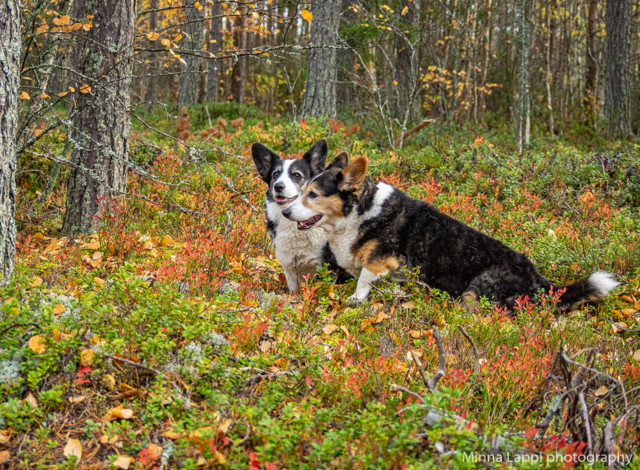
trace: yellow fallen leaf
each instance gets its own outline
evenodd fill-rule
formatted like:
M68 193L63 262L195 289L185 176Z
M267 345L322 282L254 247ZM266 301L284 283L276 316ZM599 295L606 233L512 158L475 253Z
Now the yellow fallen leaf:
M0 465L4 464L4 463L8 462L11 456L9 452L7 451L0 451Z
M146 454L148 458L152 461L158 460L161 456L163 451L163 449L161 446L151 443L147 446L147 450Z
M86 396L81 395L77 395L75 396L69 397L68 401L71 403L80 403L84 402L87 398Z
M110 374L104 374L103 379L107 388L111 390L115 388L116 382L114 377Z
M402 17L403 16L407 14L409 10L408 6L405 6L401 12Z
M102 287L104 284L106 282L102 279L98 277L94 277L93 280L97 287Z
M420 332L415 330L411 330L409 333L411 337L415 339L419 339L421 337L421 333Z
M347 327L343 325L339 327L341 328L340 329L344 332L346 336L350 336L350 334L347 328L345 328Z
M29 349L38 354L41 354L45 352L47 348L46 345L46 341L44 337L40 335L35 335L29 339L28 344Z
M79 439L68 439L63 451L64 456L68 458L72 456L76 457L79 462L82 456L82 446Z
M91 92L91 86L87 84L82 84L79 89L80 93L87 94Z
M0 445L5 445L9 443L10 437L11 434L9 430L0 430Z
M43 280L42 278L38 276L35 276L31 278L29 282L30 287L38 287L43 284Z
M415 307L415 306L414 302L410 301L408 301L401 304L401 307L407 309L411 309Z
M38 232L33 236L33 240L40 242L45 240L45 237L42 232Z
M313 17L312 13L305 9L303 9L300 14L303 19L309 22L311 22L313 18Z
M173 244L174 242L171 236L169 235L165 235L161 238L160 245L163 246L169 246Z
M92 27L93 26L91 21L87 21L89 22L82 23L82 27L84 31L89 31Z
M334 324L331 323L327 325L321 330L327 335L329 335L333 333L338 327Z
M117 459L113 461L112 465L119 469L123 470L127 470L131 464L134 460L134 458L129 456L123 455L119 455Z
M19 99L24 100L30 100L30 96L26 91L22 91L19 95Z
M64 312L65 312L66 309L64 305L62 304L56 304L53 309L53 313L56 315L58 315Z
M176 440L183 437L183 433L178 432L171 430L167 430L164 435L169 439L174 440Z
M628 328L625 322L620 322L612 324L612 329L614 333L619 333L623 332Z
M229 432L228 431L233 423L232 419L226 418L228 419L223 419L218 428L218 433L225 435Z
M83 367L88 367L92 365L95 352L91 349L87 348L88 349L83 349L80 354L80 365Z
M383 311L379 311L376 318L374 323L376 323L377 324L382 322L383 320L388 318L388 317Z
M128 408L124 408L122 404L117 407L113 408L109 410L109 414L110 414L115 417L123 419L129 419L134 416L133 415L133 410Z
M633 357L633 359L639 362L640 362L640 349L639 349L635 351L632 357Z
M34 136L37 137L41 135L42 133L42 129L35 129L34 132Z
M150 32L146 34L147 39L150 41L156 41L159 37L160 36L158 33L154 32Z
M98 240L94 240L89 243L81 247L83 248L91 250L97 250L100 248L100 244Z
M597 389L594 393L595 396L597 397L601 397L606 395L609 391L607 387L603 385Z

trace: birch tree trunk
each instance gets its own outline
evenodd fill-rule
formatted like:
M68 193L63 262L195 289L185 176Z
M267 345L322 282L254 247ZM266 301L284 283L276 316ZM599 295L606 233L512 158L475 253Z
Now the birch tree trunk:
M310 27L310 48L308 58L308 65L304 96L301 113L305 117L317 117L321 116L336 117L336 92L337 70L336 55L338 40L338 34L341 0L317 0L311 12L313 16Z
M518 50L519 54L518 67L518 95L516 105L516 142L519 153L522 153L524 146L529 145L529 128L530 124L529 115L530 110L529 55L530 32L529 18L531 11L531 0L519 0L517 5L518 11Z
M616 136L628 135L631 129L630 96L629 78L630 70L629 64L631 7L630 0L607 0L606 12L605 81L605 99L604 112L608 125L608 134Z
M83 76L91 78L89 93L79 93L82 82L75 84L76 94L70 102L69 114L73 117L69 134L73 147L68 182L66 208L62 230L67 234L88 233L94 231L95 218L99 209L99 198L120 195L126 190L126 160L128 155L130 131L129 109L135 18L135 0L86 0L76 2L75 15L78 19L94 14L92 29L88 31L86 39L79 38L74 49L72 58L73 68Z
M21 18L22 8L19 0L3 0L0 4L0 28L4 36L0 44L0 284L6 284L13 275L14 267L16 232L15 220L16 188L15 177L17 165L16 146L16 133L18 125L18 90L20 82L21 24Z

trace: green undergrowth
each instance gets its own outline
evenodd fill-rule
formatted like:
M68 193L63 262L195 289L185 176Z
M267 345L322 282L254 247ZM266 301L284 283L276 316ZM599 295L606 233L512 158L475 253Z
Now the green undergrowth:
M639 402L640 346L637 333L640 305L640 184L635 142L565 141L538 135L523 156L514 152L510 135L483 130L428 127L412 136L404 149L386 150L363 123L356 129L315 120L292 123L259 117L248 108L220 107L188 109L191 128L181 144L134 122L133 158L140 171L129 174L129 196L119 201L104 201L97 234L71 239L60 235L59 207L64 207L64 191L57 188L47 200L40 199L51 164L24 156L19 207L20 228L15 278L0 290L0 432L15 467L64 468L86 465L115 466L118 456L131 457L135 468L346 468L477 468L478 459L493 455L492 465L537 468L543 457L550 468L563 468L584 453L585 446L573 435L582 429L562 420L572 412L565 403L543 436L538 430L556 397L565 391L558 363L561 350L577 364L589 360L590 369L580 387L599 439L607 422L614 422L613 439L619 456L637 455L637 415L616 421ZM263 188L250 157L250 145L257 141L290 156L299 156L321 137L329 141L330 159L342 150L370 158L370 176L387 182L527 254L547 278L565 284L604 268L627 282L598 306L586 306L561 314L553 310L553 297L520 304L512 316L485 301L474 314L446 294L425 288L411 272L403 285L380 280L367 303L356 308L345 305L356 281L334 286L326 271L305 282L299 294L289 295L264 227ZM158 111L143 119L173 136L175 125ZM84 451L79 463L64 455L68 439L78 439ZM426 384L444 360L446 372L432 391ZM65 147L63 134L46 137L52 149ZM201 136L218 118L226 120L219 133ZM579 367L571 363L566 369L575 375Z

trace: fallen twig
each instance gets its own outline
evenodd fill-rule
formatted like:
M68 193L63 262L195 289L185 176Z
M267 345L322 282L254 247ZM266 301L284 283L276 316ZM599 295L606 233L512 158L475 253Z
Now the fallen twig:
M442 340L438 328L434 326L433 331L433 335L435 339L438 351L439 366L434 375L428 382L427 385L433 393L434 391L435 393L437 385L439 381L445 374L446 361L446 357Z
M474 374L478 374L480 370L479 353L476 344L470 336L462 325L458 325L458 328L462 335L468 340L472 347L474 352L475 358L474 366L473 371Z

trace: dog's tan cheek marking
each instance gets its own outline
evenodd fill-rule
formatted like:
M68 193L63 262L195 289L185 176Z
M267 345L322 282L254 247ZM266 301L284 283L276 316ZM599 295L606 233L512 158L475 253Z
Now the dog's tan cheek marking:
M379 258L370 262L366 263L364 267L373 273L377 275L382 275L388 272L397 270L400 265L399 259L394 256L390 256L383 258Z
M323 214L338 215L342 215L342 210L343 204L341 199L337 196L333 196L325 197L320 196L315 199L308 201L308 207L318 212Z

